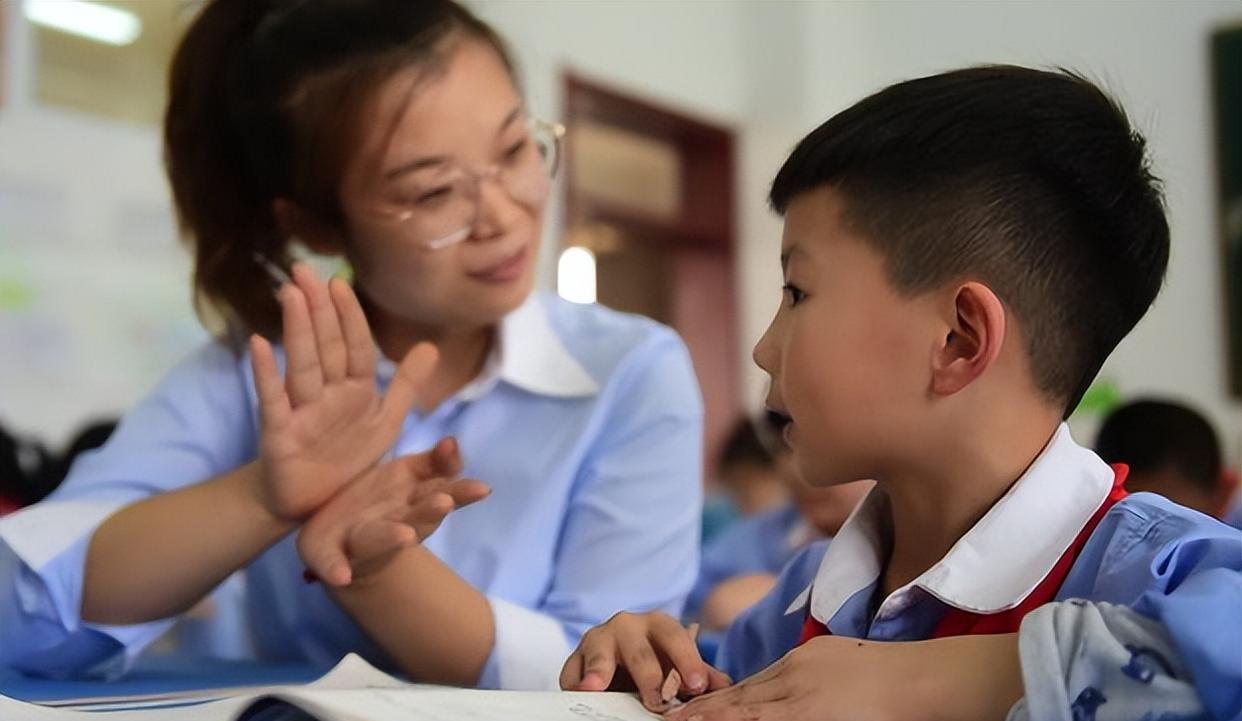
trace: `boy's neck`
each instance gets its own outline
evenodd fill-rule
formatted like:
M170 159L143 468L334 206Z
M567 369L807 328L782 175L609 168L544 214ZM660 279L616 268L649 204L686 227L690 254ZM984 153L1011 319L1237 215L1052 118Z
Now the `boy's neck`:
M890 501L892 535L889 555L881 581L881 600L913 580L945 556L955 543L972 528L1026 471L1054 436L1060 419L1050 417L1016 422L1012 419L1004 425L991 427L988 432L961 433L947 442L937 442L936 448L918 468L880 481Z

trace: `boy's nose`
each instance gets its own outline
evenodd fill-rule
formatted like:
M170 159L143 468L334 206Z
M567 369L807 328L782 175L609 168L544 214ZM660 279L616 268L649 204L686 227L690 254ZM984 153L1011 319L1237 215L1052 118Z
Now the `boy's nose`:
M771 375L773 370L776 366L776 358L777 352L773 338L773 324L769 326L755 346L752 352L752 359L759 367Z

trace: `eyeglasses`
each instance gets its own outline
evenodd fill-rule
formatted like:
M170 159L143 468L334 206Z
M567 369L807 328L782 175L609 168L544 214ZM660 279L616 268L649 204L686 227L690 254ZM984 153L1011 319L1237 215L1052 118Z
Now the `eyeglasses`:
M526 131L521 140L508 147L499 161L477 172L453 160L406 172L392 183L386 197L375 209L375 216L393 224L399 224L415 243L432 250L447 248L468 238L477 221L483 180L490 180L505 191L515 202L525 205L538 205L546 199L560 162L560 143L566 129L561 125L529 117Z

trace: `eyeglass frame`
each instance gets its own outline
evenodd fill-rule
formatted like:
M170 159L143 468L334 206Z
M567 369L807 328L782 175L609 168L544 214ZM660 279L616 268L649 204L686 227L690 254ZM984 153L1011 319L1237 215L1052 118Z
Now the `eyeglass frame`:
M527 122L531 139L540 148L536 150L543 156L543 145L539 143L538 137L541 132L550 140L551 160L544 156L542 164L548 180L552 181L558 176L563 156L563 140L567 129L562 123L544 120L533 115L527 115ZM475 209L472 220L461 228L441 237L418 243L430 250L439 250L453 246L468 238L478 220L479 197L474 198ZM458 168L474 181L476 188L486 178L497 182L501 169L498 163L492 163L481 171L476 171L458 163ZM395 213L376 210L376 214L387 216L385 219L396 225L404 224L417 215L419 211L412 208L406 208ZM497 183L512 198L511 192L503 182Z

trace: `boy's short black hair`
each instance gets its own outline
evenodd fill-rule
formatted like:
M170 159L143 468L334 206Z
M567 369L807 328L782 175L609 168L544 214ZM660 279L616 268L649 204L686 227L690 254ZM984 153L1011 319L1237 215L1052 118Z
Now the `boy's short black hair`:
M1207 492L1218 490L1222 468L1221 451L1217 436L1210 423L1201 415L1187 406L1174 402L1151 399L1144 399L1121 406L1110 414L1100 427L1096 442L1096 452L1108 463L1126 463L1134 474L1172 470Z
M775 178L769 201L782 215L796 196L824 185L833 186L844 200L845 222L885 257L886 272L896 290L913 295L956 280L973 279L986 283L1012 311L1024 330L1035 384L1050 398L1064 404L1067 417L1112 350L1146 312L1163 282L1169 254L1169 233L1160 185L1149 169L1144 138L1132 127L1120 105L1086 79L1068 71L1045 71L1012 66L983 66L901 82L868 97L822 124L799 143Z

